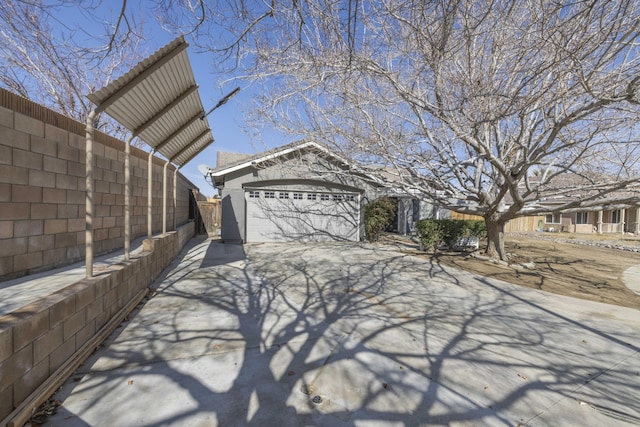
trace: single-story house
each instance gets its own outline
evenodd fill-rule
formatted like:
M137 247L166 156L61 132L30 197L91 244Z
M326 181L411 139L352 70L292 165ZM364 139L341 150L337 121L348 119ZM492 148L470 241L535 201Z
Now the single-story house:
M224 242L326 241L359 241L364 237L363 218L363 206L378 197L383 187L355 169L349 161L337 155L323 145L312 141L301 141L252 156L235 154L218 153L216 168L207 171L212 183L219 191L222 202L222 216L221 237Z

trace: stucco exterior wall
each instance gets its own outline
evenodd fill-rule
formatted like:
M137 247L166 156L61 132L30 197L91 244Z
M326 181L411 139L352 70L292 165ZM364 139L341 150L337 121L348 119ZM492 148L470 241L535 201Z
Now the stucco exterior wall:
M85 143L84 124L65 117L32 102L0 89L0 280L11 278L83 260L85 250ZM124 151L125 143L96 131L94 144L95 162L94 231L94 248L96 255L124 247ZM131 165L132 175L132 237L143 236L147 230L147 153L132 147ZM153 166L153 231L162 231L162 186L163 160L154 157ZM189 191L196 186L179 174L177 185L176 223L180 225L189 220ZM173 167L168 167L168 205L172 206L173 184ZM171 207L168 211L169 229L172 229L174 213Z
M225 176L224 186L221 190L222 206L222 226L221 235L223 242L238 242L245 241L246 219L244 189L249 188L302 189L331 192L347 188L357 191L362 194L362 206L382 194L378 188L352 173L345 167L310 150L305 150L301 152L296 152L265 165L255 165L230 173ZM359 235L364 236L364 229Z

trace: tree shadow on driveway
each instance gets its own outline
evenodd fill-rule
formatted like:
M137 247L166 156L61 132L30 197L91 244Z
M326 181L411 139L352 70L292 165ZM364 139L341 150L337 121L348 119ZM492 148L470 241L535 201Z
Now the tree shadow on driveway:
M296 426L300 425L353 426L388 425L619 425L640 423L640 386L638 344L640 317L634 310L575 300L517 287L440 266L433 262L401 253L387 246L342 243L235 245L207 241L194 243L156 285L156 293L80 368L55 396L64 403L47 425L261 425Z

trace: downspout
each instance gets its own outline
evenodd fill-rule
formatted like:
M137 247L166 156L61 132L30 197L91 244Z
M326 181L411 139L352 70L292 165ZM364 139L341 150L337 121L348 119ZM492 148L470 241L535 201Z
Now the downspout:
M163 170L163 203L162 232L165 235L167 231L167 168L170 162L167 160L164 165Z
M93 194L94 185L93 180L94 176L93 167L93 121L97 113L95 109L88 114L86 121L86 193L85 202L86 208L85 247L86 278L93 277L93 217L94 213Z
M147 191L148 198L147 205L148 203L147 210L147 217L148 239L152 239L152 178L153 156L155 152L155 149L152 149L148 157L148 174Z
M132 134L127 141L125 147L125 164L124 168L125 184L125 203L124 210L125 208L124 229L124 260L129 262L130 258L131 225L131 195L130 172L130 150L132 141L135 136Z

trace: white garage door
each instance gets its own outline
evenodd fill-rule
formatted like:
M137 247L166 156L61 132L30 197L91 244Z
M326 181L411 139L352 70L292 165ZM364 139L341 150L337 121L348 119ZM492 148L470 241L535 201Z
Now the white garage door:
M246 242L310 241L345 241L359 241L359 195L354 193L325 193L270 190L251 190L245 192L246 206Z

